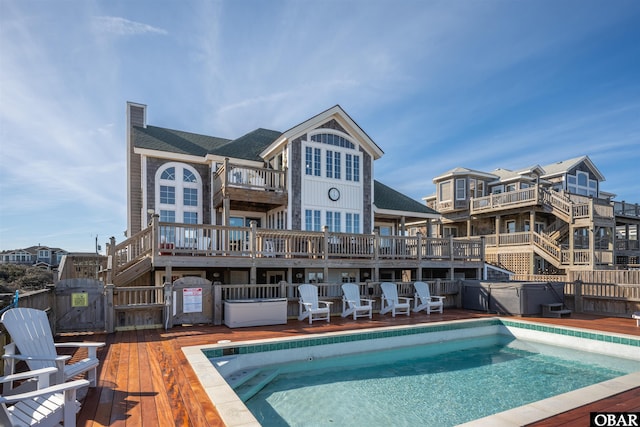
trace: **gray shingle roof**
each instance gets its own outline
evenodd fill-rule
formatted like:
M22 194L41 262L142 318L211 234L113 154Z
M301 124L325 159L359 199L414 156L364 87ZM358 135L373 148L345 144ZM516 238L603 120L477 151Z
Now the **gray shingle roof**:
M229 143L229 139L220 138L164 128L152 126L144 127L133 127L134 146L140 148L200 156L204 156Z
M546 165L542 166L545 172L543 176L550 176L560 174L566 172L575 166L579 163L587 159L587 156L582 156L574 158L560 161Z
M263 160L259 157L260 152L280 136L282 132L259 128L233 140L153 126L132 128L135 147L204 157L208 154L258 161Z
M240 137L217 149L213 154L229 157L251 160L261 161L260 153L283 134L277 131L259 128Z
M437 215L438 212L415 200L379 182L374 180L374 203L377 208L381 209L411 212L431 214Z

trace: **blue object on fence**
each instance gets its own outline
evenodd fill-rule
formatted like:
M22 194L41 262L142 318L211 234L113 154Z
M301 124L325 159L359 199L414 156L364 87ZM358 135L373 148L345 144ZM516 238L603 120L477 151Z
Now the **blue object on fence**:
M20 291L16 290L14 296L13 301L6 307L0 310L0 314L1 314L10 309L18 307L19 296L19 292Z

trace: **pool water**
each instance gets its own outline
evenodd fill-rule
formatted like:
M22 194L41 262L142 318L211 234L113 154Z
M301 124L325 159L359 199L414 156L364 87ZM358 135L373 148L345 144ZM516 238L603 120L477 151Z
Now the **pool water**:
M640 362L593 354L496 335L413 347L290 363L263 368L278 373L272 380L245 403L254 416L263 426L339 426L452 426L640 370Z

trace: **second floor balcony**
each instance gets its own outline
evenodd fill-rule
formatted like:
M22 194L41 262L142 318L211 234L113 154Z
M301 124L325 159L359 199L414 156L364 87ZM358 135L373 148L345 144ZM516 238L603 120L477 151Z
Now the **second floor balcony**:
M229 200L232 208L252 210L248 206L261 206L266 209L286 205L288 196L287 194L286 175L285 171L236 164L230 163L227 159L214 175L213 184L213 207L217 208L223 205L225 199Z

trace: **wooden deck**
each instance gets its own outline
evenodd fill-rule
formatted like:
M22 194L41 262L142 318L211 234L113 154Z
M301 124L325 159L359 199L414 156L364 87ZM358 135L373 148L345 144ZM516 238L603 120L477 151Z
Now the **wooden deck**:
M212 344L225 338L236 341L355 329L483 317L488 315L481 313L451 309L442 314L412 314L410 318L374 315L372 320L332 318L330 324L320 322L312 324L291 320L285 325L235 329L230 329L225 326L187 326L175 327L167 331L159 329L119 332L110 335L100 334L68 335L59 338L68 341L87 340L104 341L108 344L98 352L101 362L98 387L87 392L78 419L78 426L223 426L222 422L215 407L208 398L181 350L185 346ZM574 426L589 426L589 411L640 411L640 385L635 389L559 415L531 425L538 427L563 425ZM555 319L525 318L546 323L640 336L640 330L632 319L575 315L569 318ZM73 358L83 356L77 353Z

